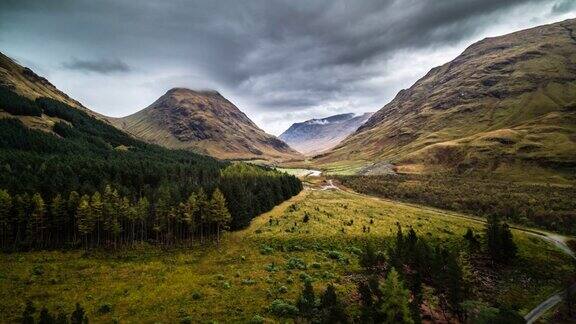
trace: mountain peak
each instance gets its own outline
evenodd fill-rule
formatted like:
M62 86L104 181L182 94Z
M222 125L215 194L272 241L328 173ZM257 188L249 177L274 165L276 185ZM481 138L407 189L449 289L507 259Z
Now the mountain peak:
M307 155L313 155L327 150L335 146L346 137L358 129L372 114L368 113L358 116L353 113L345 113L319 119L312 119L302 122L293 124L290 128L280 135L279 138L287 142L290 146Z
M211 89L200 89L198 90L181 87L174 87L167 91L165 95L173 95L177 94L184 95L193 95L220 97L224 98L217 90Z
M273 136L266 133L232 103L215 90L195 90L178 87L169 90L152 104L146 108L132 115L119 119L115 122L117 126L137 137L152 143L176 149L188 149L223 159L250 159L285 160L302 157L297 152L293 150L285 143Z

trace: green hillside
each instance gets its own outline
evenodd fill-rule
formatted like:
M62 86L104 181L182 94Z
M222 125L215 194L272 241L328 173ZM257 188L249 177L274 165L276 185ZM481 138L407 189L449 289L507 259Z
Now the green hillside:
M391 163L398 173L431 173L440 170L449 170L464 173L481 170L518 180L527 180L527 175L520 172L528 167L535 176L543 175L548 181L557 182L574 179L576 160L576 43L573 36L576 20L569 20L497 37L485 39L472 45L451 62L435 68L408 89L400 91L394 99L371 117L360 129L331 151L316 157L313 163L327 169L341 170L344 164L358 172L374 164ZM373 168L369 173L378 173L377 168Z
M2 250L80 246L106 246L146 241L167 244L180 244L200 236L211 236L230 226L235 229L246 226L250 219L300 191L301 185L297 178L268 169L240 164L229 164L189 152L166 149L137 140L107 123L59 101L41 97L33 101L0 87L0 108L5 112L0 119L0 213ZM226 213L230 211L231 219L219 219L215 213L213 192L217 189L224 193ZM46 129L29 127L27 117L56 121Z

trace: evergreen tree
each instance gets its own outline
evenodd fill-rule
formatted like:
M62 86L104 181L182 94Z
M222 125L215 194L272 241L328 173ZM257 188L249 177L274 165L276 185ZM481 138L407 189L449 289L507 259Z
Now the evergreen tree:
M330 283L321 297L320 307L321 317L321 323L348 323L348 317L345 311L343 306L338 299L334 286Z
M52 221L52 225L49 231L55 233L61 232L61 235L56 235L55 238L60 243L62 240L62 234L66 233L66 222L68 216L66 210L66 206L65 202L60 194L57 194L52 200L50 207L50 212Z
M184 206L184 211L183 220L187 228L189 238L192 240L194 239L194 233L196 230L197 225L198 227L196 216L198 212L198 205L197 196L194 192L190 194Z
M213 193L212 197L209 204L209 216L210 221L216 224L217 237L217 241L220 242L220 232L229 228L229 225L231 221L231 216L227 208L225 198L221 191L217 188Z
M504 223L501 228L500 233L501 239L500 237L502 256L502 260L511 260L515 258L517 254L517 247L513 239L513 236L508 224Z
M513 240L513 236L509 227L506 223L502 224L498 216L489 216L486 225L486 238L488 251L494 261L502 263L509 263L516 257L517 251L517 247Z
M204 190L201 187L196 194L197 202L197 211L198 215L197 218L199 222L200 234L201 238L201 242L204 242L204 229L206 224L209 217L209 202Z
M85 312L83 308L81 307L79 303L76 303L75 309L72 314L71 317L71 324L80 324L87 323L87 319L85 316Z
M77 220L76 219L79 234L84 238L85 246L88 249L88 236L93 232L94 226L94 221L92 209L89 196L85 195L81 197L76 214Z
M55 324L55 318L51 315L46 307L43 307L41 310L40 315L39 324Z
M296 304L302 316L309 319L313 317L316 304L316 300L312 284L309 280L306 280L301 294Z
M479 247L480 243L476 237L472 229L468 227L467 231L463 237L465 238L468 243L469 247L471 250L475 250Z
M66 312L60 311L59 312L55 320L55 324L67 324L69 323Z
M374 323L375 321L374 317L375 313L373 295L370 285L365 282L360 282L358 288L358 292L360 297L361 305L361 323Z
M30 209L31 211L31 218L29 224L29 228L28 232L29 238L34 246L42 246L44 242L44 235L46 230L45 207L44 201L40 195L37 193L32 196Z
M23 313L22 318L22 324L34 324L34 315L36 311L36 309L33 305L33 304L29 299L26 303Z
M399 278L397 271L393 268L388 274L381 288L381 291L383 295L383 301L380 310L384 323L403 323L410 324L414 323L410 313L409 302L409 292L404 288L403 284Z
M97 191L90 197L90 226L95 227L96 233L96 246L100 246L101 238L102 227L103 227L102 223L105 222L105 218L109 215L109 213L114 211L107 210L106 215L104 212L104 205L101 194Z
M362 254L361 254L359 262L361 266L367 269L371 268L377 265L378 261L378 258L376 252L372 243L368 241Z
M142 197L138 200L137 207L137 217L140 223L140 241L143 242L145 238L144 236L146 232L147 228L146 225L146 220L149 216L150 212L150 204L147 198L146 197Z
M12 206L12 198L9 193L5 190L0 190L0 241L1 247L5 247L11 242L12 228L12 220L11 216Z

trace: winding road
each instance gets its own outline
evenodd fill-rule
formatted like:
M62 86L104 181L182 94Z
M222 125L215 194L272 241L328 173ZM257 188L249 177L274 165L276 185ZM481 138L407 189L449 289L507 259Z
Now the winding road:
M510 226L514 229L528 234L537 237L550 243L569 256L576 260L576 255L573 250L571 250L565 242L570 238L558 234L516 226ZM554 294L537 306L524 316L524 318L528 324L532 324L549 310L561 302L564 298L566 291L564 290ZM479 217L464 215L448 212L438 209L407 203L410 205L414 205L421 208L433 210L454 217L464 218L478 222L486 223L484 219ZM319 190L340 190L359 195L366 196L349 189L343 189L335 185L333 179L327 179L326 184L321 186ZM321 171L311 170L313 171L306 176L315 176L317 177L321 175ZM576 290L576 283L569 288L572 292ZM383 200L387 200L387 199L370 196L369 197Z

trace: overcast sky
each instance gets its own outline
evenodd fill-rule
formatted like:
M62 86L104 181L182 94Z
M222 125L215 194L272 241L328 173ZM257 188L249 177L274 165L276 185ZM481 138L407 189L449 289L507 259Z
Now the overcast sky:
M376 111L392 99L398 91L409 86L433 67L451 60L472 43L488 36L495 36L538 25L576 17L576 0L305 0L186 1L182 0L0 0L0 50L48 79L59 88L91 109L109 116L124 116L144 108L171 88L216 89L234 103L267 132L277 135L295 122L347 112Z

